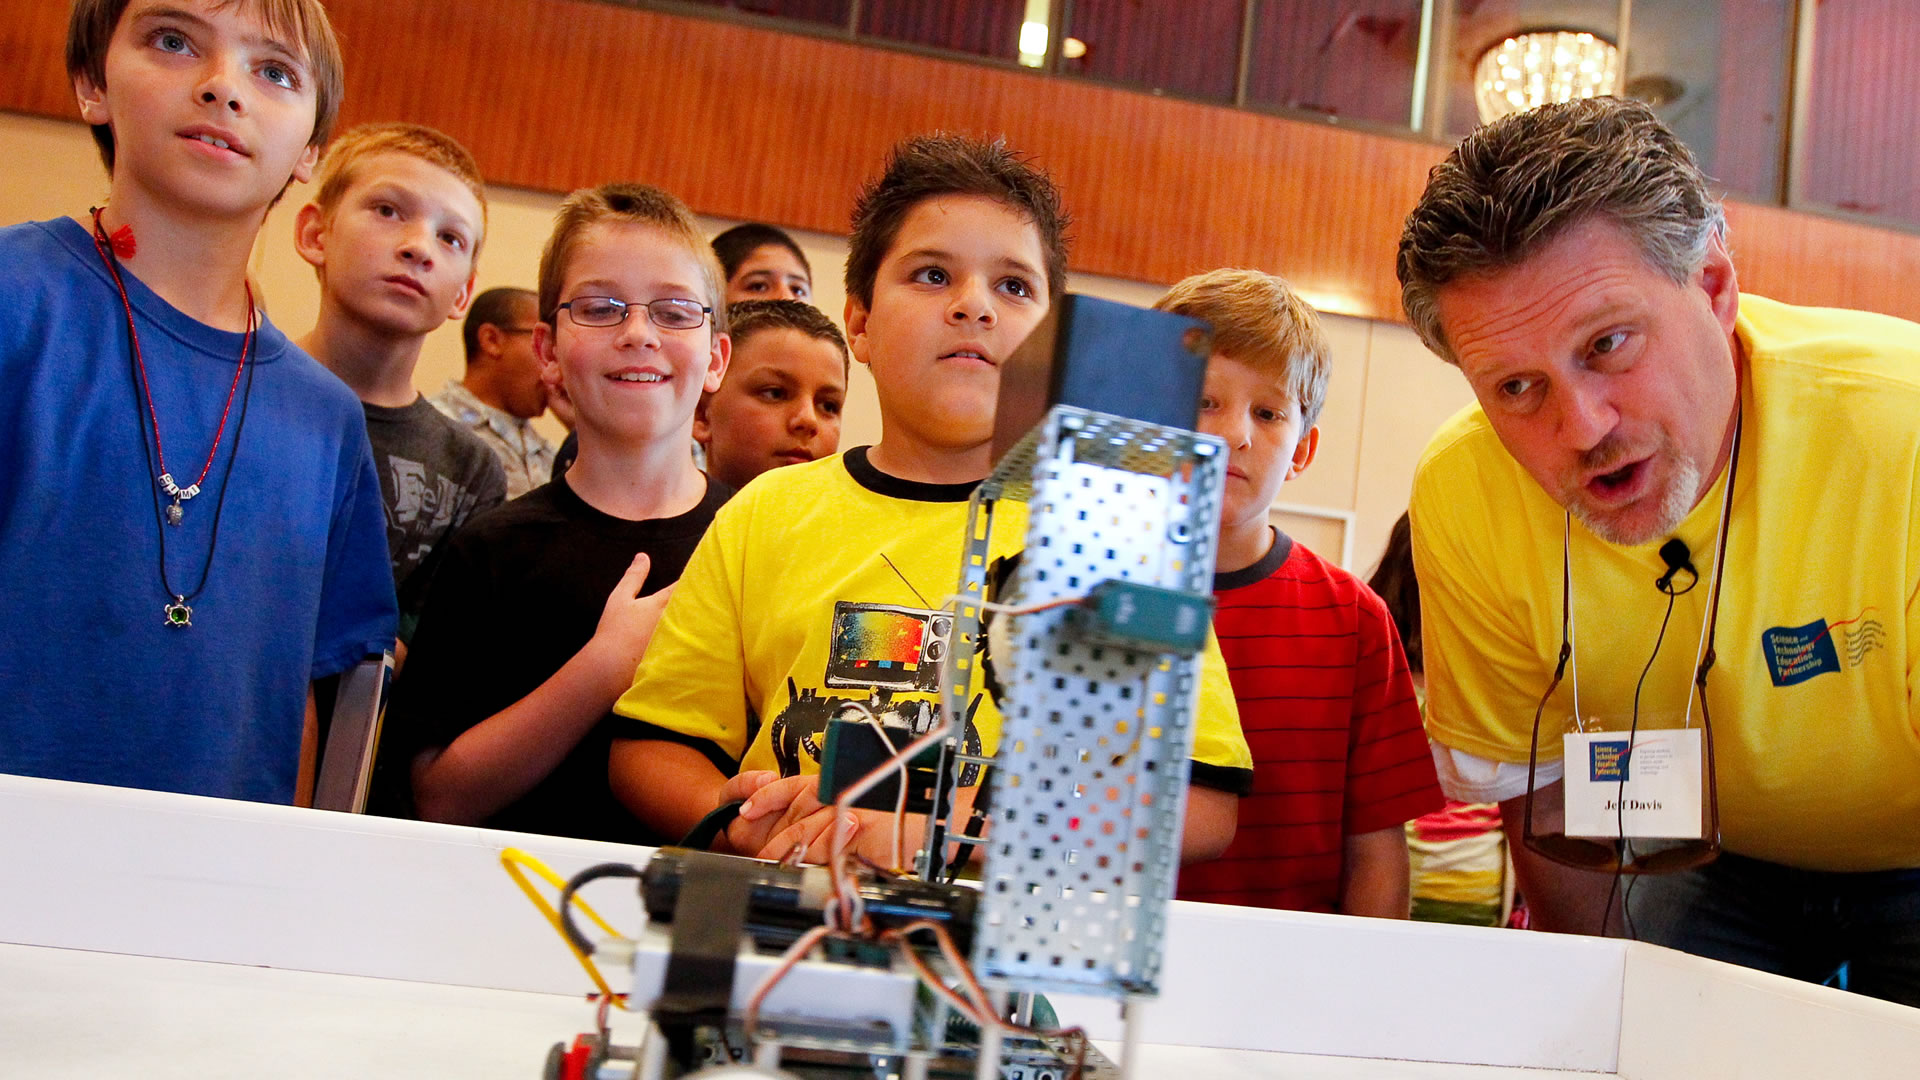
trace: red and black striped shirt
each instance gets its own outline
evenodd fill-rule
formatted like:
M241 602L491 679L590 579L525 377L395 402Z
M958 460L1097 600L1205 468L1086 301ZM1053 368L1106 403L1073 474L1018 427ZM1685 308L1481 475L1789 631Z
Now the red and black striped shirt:
M1443 805L1411 677L1399 638L1382 601L1363 582L1279 533L1272 551L1247 569L1215 575L1215 626L1255 765L1253 792L1240 800L1237 837L1219 859L1182 868L1178 893L1180 899L1326 912L1338 909L1344 837L1395 827Z

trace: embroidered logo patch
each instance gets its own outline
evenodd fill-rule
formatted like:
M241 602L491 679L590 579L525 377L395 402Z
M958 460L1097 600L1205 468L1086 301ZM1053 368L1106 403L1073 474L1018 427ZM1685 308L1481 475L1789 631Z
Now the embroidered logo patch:
M1625 739L1597 741L1589 743L1591 782L1626 782L1629 778L1629 741Z
M1796 627L1773 627L1763 631L1761 644L1774 687L1791 686L1828 672L1840 672L1846 667L1858 666L1870 652L1885 645L1885 626L1871 614L1877 609L1869 607L1856 617L1829 624L1824 618Z

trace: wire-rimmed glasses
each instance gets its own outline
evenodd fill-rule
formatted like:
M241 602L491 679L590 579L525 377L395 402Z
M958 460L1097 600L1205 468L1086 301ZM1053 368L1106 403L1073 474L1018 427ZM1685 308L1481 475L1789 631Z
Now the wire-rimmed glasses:
M693 330L705 324L713 309L696 301L682 298L662 298L642 303L601 296L582 296L558 305L558 310L565 310L575 324L585 327L610 327L624 322L635 309L644 309L655 327L672 330Z

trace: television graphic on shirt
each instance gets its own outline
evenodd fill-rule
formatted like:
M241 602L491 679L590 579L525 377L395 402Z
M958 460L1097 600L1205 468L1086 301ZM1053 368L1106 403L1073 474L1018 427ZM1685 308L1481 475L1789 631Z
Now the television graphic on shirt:
M895 694L938 694L942 664L954 646L952 614L944 610L838 601L834 607L822 687L797 687L789 681L789 701L775 719L771 731L772 750L783 777L800 773L803 755L818 765L823 751L825 726L851 702L867 706L883 724L905 724L916 736L930 730L936 720L935 703L921 698L896 700ZM980 754L981 740L973 719L980 703L978 695L969 710L962 752ZM843 695L828 693L835 690L851 692Z

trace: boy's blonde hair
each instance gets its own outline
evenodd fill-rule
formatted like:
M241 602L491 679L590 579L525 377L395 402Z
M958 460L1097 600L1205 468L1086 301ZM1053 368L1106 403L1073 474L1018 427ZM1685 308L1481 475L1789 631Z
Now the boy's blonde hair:
M291 38L302 47L315 91L315 122L307 144L322 147L330 137L344 92L342 55L322 0L227 0L220 7L243 7L259 14L271 32ZM105 61L114 33L131 0L72 0L65 59L69 78L84 76L96 87L106 88ZM109 174L114 170L116 151L112 131L108 125L92 125L92 134Z
M358 167L371 157L387 153L406 154L443 169L461 180L474 195L482 210L481 237L474 239L473 254L477 259L487 224L488 203L483 179L473 155L455 139L435 129L423 125L399 122L361 124L344 133L326 152L316 183L317 190L313 202L324 218L330 218L358 176Z
M603 223L652 226L685 248L697 263L707 295L705 304L713 309L710 319L714 334L725 333L728 327L722 284L724 280L717 258L690 210L676 197L660 189L637 183L618 182L572 192L562 203L540 261L538 284L539 318L553 326L569 263L586 229Z
M1283 278L1257 271L1241 269L1218 269L1183 279L1155 303L1154 308L1204 320L1213 325L1213 353L1285 379L1288 390L1300 407L1303 429L1313 426L1325 402L1330 375L1330 347L1317 311L1298 297Z

